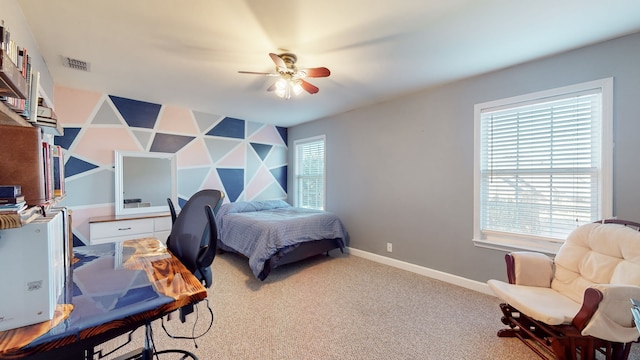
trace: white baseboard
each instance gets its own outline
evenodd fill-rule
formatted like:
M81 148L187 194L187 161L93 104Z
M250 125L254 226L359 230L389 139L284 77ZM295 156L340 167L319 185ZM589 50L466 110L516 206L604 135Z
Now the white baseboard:
M350 254L380 263L439 280L489 295L495 296L486 283L484 283L428 268L391 258L353 248L346 248L346 251Z

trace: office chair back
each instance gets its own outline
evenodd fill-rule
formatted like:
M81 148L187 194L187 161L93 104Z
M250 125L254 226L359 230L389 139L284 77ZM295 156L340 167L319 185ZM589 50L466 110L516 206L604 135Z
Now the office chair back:
M166 198L167 201L172 221L172 225L175 221L177 217L177 212L175 207L171 198ZM224 197L224 193L218 190L206 190L209 191L215 191L218 193L213 195L219 196L219 199L216 206L214 208L213 206L213 211L214 215L216 215L222 204Z
M167 198L167 201L171 216L172 224L175 223L176 217L177 219L177 215L175 207L171 199L172 198Z
M169 250L207 287L211 287L212 277L210 266L215 257L217 249L217 228L213 210L219 207L224 195L220 190L205 189L198 192L189 199L175 219L167 244Z

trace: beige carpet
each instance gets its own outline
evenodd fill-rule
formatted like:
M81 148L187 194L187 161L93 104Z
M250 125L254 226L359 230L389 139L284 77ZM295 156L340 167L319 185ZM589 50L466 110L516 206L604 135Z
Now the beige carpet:
M498 338L495 333L503 327L497 298L357 257L335 253L330 257L321 256L296 264L277 269L262 283L251 275L246 258L226 253L216 257L213 265L214 283L209 292L209 300L215 316L211 330L196 341L198 347L190 340L169 339L160 326L160 320L153 324L156 349L179 348L193 352L201 359L473 359L539 359L525 345L515 339ZM191 314L188 323L173 320L165 324L171 335L190 336L192 331L199 335L207 328L210 316L203 301L198 307L196 327L196 314ZM143 332L141 328L134 333L136 347L141 345ZM640 359L640 346L635 344L630 359ZM123 342L122 337L104 346L108 350ZM110 358L132 349L131 344L113 354Z

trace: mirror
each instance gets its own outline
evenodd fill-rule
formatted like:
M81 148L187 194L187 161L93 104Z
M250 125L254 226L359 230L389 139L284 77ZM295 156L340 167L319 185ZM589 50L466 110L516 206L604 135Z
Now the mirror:
M153 152L149 153L120 151L115 150L115 215L121 215L160 212L169 211L166 199L171 196L172 201L177 205L177 169L175 154Z

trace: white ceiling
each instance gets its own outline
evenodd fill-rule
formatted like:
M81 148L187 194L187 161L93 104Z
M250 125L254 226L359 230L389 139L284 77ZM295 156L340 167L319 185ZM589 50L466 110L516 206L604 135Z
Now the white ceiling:
M454 80L479 74L634 32L640 31L640 0L268 0L18 0L56 84L156 103L184 107L198 111L282 126L289 126L346 111ZM296 53L299 67L328 67L332 73L329 78L306 79L320 88L320 93L283 100L266 90L275 78L241 74L237 70L271 72L275 69L268 52L281 53L282 49ZM63 66L63 56L90 62L90 72L83 72Z

